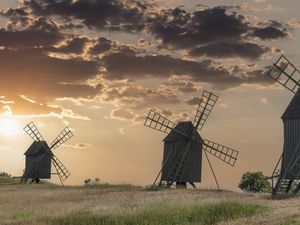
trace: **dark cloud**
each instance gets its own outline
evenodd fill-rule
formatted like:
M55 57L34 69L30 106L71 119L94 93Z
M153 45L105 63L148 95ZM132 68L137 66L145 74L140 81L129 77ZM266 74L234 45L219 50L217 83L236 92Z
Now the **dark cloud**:
M62 34L59 31L58 27L52 21L45 18L39 18L31 22L29 26L21 29L16 29L14 26L13 28L9 27L5 29L4 28L0 29L0 46L15 48L22 48L48 46L54 45L60 41L64 38Z
M185 102L189 105L198 105L200 102L200 98L198 97L193 97Z
M154 20L150 29L153 35L157 38L162 39L164 46L170 46L176 48L186 48L218 41L235 40L240 39L242 34L246 33L248 30L248 26L243 16L234 13L230 14L226 14L226 9L219 7L211 8L190 13L178 8L171 10L161 12Z
M188 75L195 81L207 82L209 83L224 84L227 86L235 86L243 82L240 78L233 76L224 68L222 66L216 67L212 66L212 61L206 60L199 62L176 58L166 55L154 55L138 56L130 54L114 53L103 58L104 65L107 71L107 72L104 76L108 79L134 79L157 78L167 78L173 75Z
M75 19L81 20L83 24L90 28L122 29L131 31L136 30L142 30L144 27L144 17L143 12L146 8L146 5L138 1L104 0L99 1L91 0L79 0L75 1L71 0L26 0L23 5L33 11L32 13L39 16L58 16L68 21Z
M90 53L95 55L106 52L110 50L112 46L112 44L111 40L106 39L108 38L100 37L102 38L98 38L97 42L94 46L90 48Z
M59 47L53 48L55 47L51 47L49 50L49 51L54 52L67 54L71 54L71 53L75 54L79 54L83 53L85 45L89 42L88 38L82 37L83 38L77 37L67 41L67 43Z
M111 80L120 80L124 79L135 80L151 78L168 78L173 75L184 76L188 76L192 81L210 83L214 88L225 89L238 86L242 84L247 84L248 82L260 84L261 82L261 76L265 76L265 75L257 73L248 74L242 71L240 67L236 66L233 68L228 68L221 65L216 65L210 60L196 61L180 59L181 58L174 58L168 55L153 55L139 56L131 54L115 53L103 57L103 65L107 71L104 75L105 78ZM251 74L251 80L249 77Z
M288 32L287 34L286 30L281 30L275 27L271 27L272 26L268 27L260 28L255 28L253 32L252 36L257 37L258 37L264 40L269 39L273 39L284 38L288 37Z
M198 47L196 47L192 50L190 51L190 55L195 57L199 56L203 56L205 55L210 57L225 58L239 57L240 58L256 59L263 55L265 53L271 50L269 48L265 46L260 46L254 43L244 42L228 43L220 42L218 43L214 43Z

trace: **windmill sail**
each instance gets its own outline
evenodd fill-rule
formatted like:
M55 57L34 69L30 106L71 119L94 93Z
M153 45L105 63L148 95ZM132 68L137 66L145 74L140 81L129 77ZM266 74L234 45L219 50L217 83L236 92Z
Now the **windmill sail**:
M52 161L54 166L61 181L62 182L66 180L70 175L70 173L59 159L54 155L52 157Z
M228 164L232 166L234 166L235 163L237 159L238 153L238 151L232 149L206 139L204 141L203 148L205 151L211 154Z
M218 100L218 96L217 96L211 92L204 90L201 97L195 117L193 123L194 127L200 131L204 125L217 100Z
M55 149L57 148L64 143L73 136L73 134L69 128L67 126L54 140L51 144L51 145L50 149Z
M44 140L42 136L33 122L31 122L22 129L35 141L42 141Z
M162 116L158 113L153 110L150 110L148 115L146 118L144 125L153 129L158 130L165 133L170 133L171 130L175 127L175 123Z
M276 62L268 73L267 75L274 80L286 88L294 93L296 93L299 86L300 80L300 73L298 69L283 55L281 55L281 56Z

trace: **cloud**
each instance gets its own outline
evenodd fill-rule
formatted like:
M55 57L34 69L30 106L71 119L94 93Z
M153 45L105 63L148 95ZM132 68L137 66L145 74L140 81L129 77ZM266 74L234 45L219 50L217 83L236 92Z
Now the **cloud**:
M111 118L122 120L131 120L135 117L133 113L130 110L126 109L116 109L111 112Z
M56 24L50 20L42 17L34 20L26 27L22 27L19 31L16 27L8 28L0 28L0 46L10 47L15 48L24 48L33 47L50 46L55 44L64 39L62 34L60 33Z
M49 51L58 53L69 54L79 54L83 53L85 47L89 40L85 37L75 37L75 38L68 40L65 44L55 48L56 47L53 47L49 48Z
M4 151L9 150L11 149L9 147L1 146L0 147L0 151Z
M7 112L7 108L4 106L8 106L10 111L14 113L14 114L31 115L34 113L45 114L53 113L57 113L58 114L62 112L62 108L47 105L47 104L34 101L31 101L21 96L9 96L4 99L8 99L11 101L4 102L6 101L0 102L0 108L2 107L3 111L2 112L3 113ZM1 111L0 109L0 115Z
M253 32L252 36L257 37L264 40L269 39L275 39L288 37L288 33L284 30L281 30L275 27L265 27L263 28L255 28Z
M103 37L99 37L101 38L98 38L97 42L94 46L90 48L90 53L94 55L106 52L110 50L112 46L112 42L108 39Z
M143 109L146 107L153 107L159 105L171 105L181 103L176 93L167 87L162 85L156 90L151 89L140 86L128 86L120 90L116 88L112 88L105 91L101 96L102 100L106 102L112 101L118 106L123 108L125 107L132 110Z
M1 82L0 86L3 94L7 96L12 95L41 96L46 97L85 97L90 98L95 96L99 91L101 87L100 86L92 87L83 83L85 81L98 73L98 63L93 61L89 61L78 58L64 59L51 57L35 49L17 50L12 50L4 49L0 51L0 63L2 66L0 73Z
M260 57L271 49L265 46L260 46L254 43L246 42L224 43L226 42L216 42L218 43L214 43L198 47L196 47L190 51L190 55L195 57L199 56L203 56L205 55L209 57L224 58L247 58L252 60Z
M290 20L289 19L288 24L289 26L295 28L300 28L300 20L295 18L294 18Z
M269 20L267 21L259 22L253 29L250 34L250 36L257 37L258 37L263 40L272 39L276 39L285 38L289 36L287 29L289 29L289 26L280 22L276 20Z
M103 77L110 80L115 80L130 79L137 80L151 78L168 78L174 75L186 77L187 75L193 82L202 82L211 84L214 88L221 89L226 89L250 83L253 84L261 84L261 82L266 83L267 78L261 78L267 76L263 74L263 71L258 71L245 73L236 65L232 72L230 68L223 67L222 65L216 65L210 60L197 61L180 59L181 58L174 58L168 55L153 55L139 56L131 54L118 53L114 53L103 57L103 65L106 69L106 72Z
M186 81L183 77L174 76L171 76L165 84L168 86L174 87L178 89L180 92L185 93L192 93L198 91L198 87L192 82L187 78L186 77Z
M227 14L225 8L219 7L215 7L189 13L182 9L178 8L161 12L154 20L150 28L151 33L157 38L161 39L163 46L169 46L175 48L190 48L202 44L206 44L214 42L223 41L237 40L241 39L241 35L248 31L248 25L244 17L235 13Z
M58 16L67 21L72 21L73 18L79 20L89 28L101 28L117 30L126 30L130 31L137 30L142 30L144 27L144 18L143 13L147 7L144 3L138 1L104 0L99 1L91 0L66 0L60 1L56 0L52 1L44 0L29 0L24 2L24 7L31 10L34 15L41 16Z
M78 143L74 145L64 144L62 145L65 147L67 147L77 149L86 149L92 146L91 144L85 143Z
M199 105L201 99L199 98L201 97L193 97L185 102L189 105Z

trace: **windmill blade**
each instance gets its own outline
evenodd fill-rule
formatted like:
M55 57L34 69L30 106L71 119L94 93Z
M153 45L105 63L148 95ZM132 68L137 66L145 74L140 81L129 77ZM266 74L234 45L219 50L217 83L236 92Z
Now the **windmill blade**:
M73 133L71 131L67 126L54 140L51 144L50 150L51 149L55 149L57 148L64 143L69 139L72 137L73 137Z
M211 154L228 164L232 166L234 166L235 162L236 162L237 158L239 152L230 148L227 147L211 141L205 139L203 145L203 149L207 152Z
M300 78L300 73L298 69L283 55L281 55L279 59L273 65L273 66L267 75L280 84L284 87L293 92L294 93L296 93L299 86Z
M23 129L34 141L44 141L43 137L42 136L33 122L30 122L30 123L26 125Z
M146 126L156 130L158 130L165 133L170 133L171 130L175 127L175 123L162 116L153 110L151 109L144 123L144 126Z
M54 155L52 155L52 162L56 170L61 182L65 181L70 175L70 173L58 158Z
M211 92L204 90L201 97L195 117L193 123L194 127L200 131L205 123L217 100L218 100L218 96L217 96Z

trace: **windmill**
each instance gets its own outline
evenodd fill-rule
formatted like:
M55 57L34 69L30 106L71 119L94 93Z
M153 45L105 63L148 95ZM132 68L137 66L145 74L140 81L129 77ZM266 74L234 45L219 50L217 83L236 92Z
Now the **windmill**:
M232 149L209 140L202 138L198 132L201 130L209 116L218 98L215 94L204 90L198 106L194 121L187 121L175 123L162 116L153 110L151 110L146 118L144 125L167 134L164 140L164 149L162 167L155 180L151 188L155 186L160 176L159 186L165 185L165 186L170 187L174 184L178 187L186 187L188 182L196 189L195 182L201 182L202 158L202 151L204 153L214 177L216 183L219 189L219 185L207 153L209 153L224 162L234 167L238 155L238 151Z
M54 155L55 154L51 151L57 148L64 143L73 136L71 130L67 127L53 140L50 146L44 140L42 136L33 122L31 122L23 128L24 130L34 141L25 153L26 159L24 172L22 177L20 183L26 183L30 178L34 182L38 183L42 179L51 179L51 161L54 167L62 185L65 180L70 176L70 173L58 158Z
M272 69L268 72L268 76L293 93L294 96L283 114L281 118L283 120L284 130L284 142L283 151L275 167L271 177L272 185L272 197L275 198L279 194L289 195L298 193L300 188L300 117L300 71L282 54L279 59L274 63Z

